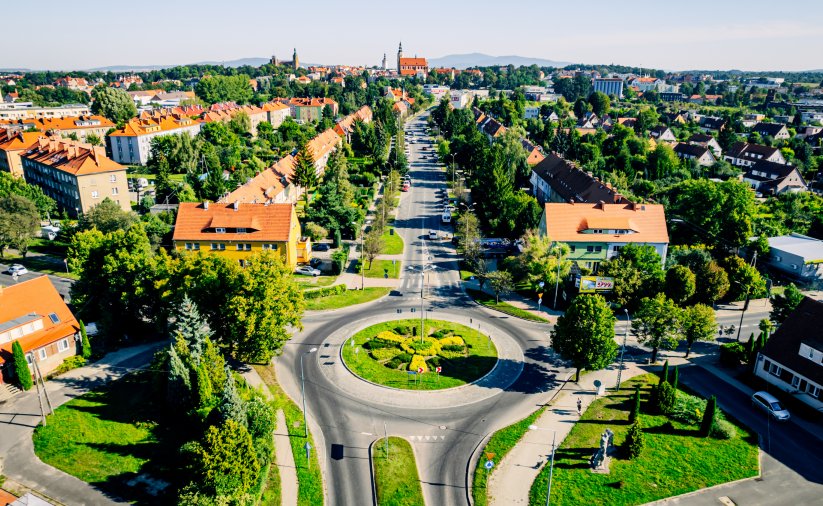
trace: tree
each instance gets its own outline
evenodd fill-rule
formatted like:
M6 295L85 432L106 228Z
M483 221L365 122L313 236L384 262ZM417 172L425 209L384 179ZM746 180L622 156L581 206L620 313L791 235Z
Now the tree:
M252 100L254 92L251 86L249 76L245 74L230 76L222 76L218 75L205 77L199 81L194 90L197 96L204 101L210 104L221 102L235 102L239 104L245 104Z
M56 209L56 204L54 200L44 194L43 190L38 186L27 184L23 178L19 178L14 176L8 172L0 171L0 198L15 195L25 197L34 203L40 216L45 217Z
M634 459L640 456L645 446L644 435L639 421L633 421L626 438L626 450L630 459Z
M301 142L295 159L293 172L291 178L291 182L303 190L306 206L308 206L309 198L309 191L317 182L317 176L314 157L308 145L308 142Z
M183 360L178 353L174 344L171 344L167 352L169 364L168 378L167 401L169 406L187 406L190 400L191 390L191 372L185 364Z
M507 294L512 290L514 285L511 273L503 270L496 270L488 274L488 281L490 286L496 297L496 302L499 303L499 298L501 294Z
M25 258L29 246L29 242L39 230L40 224L40 218L35 204L25 197L17 195L11 195L0 198L0 257L6 248L11 247L17 250Z
M632 406L631 410L629 414L629 423L635 423L639 418L641 406L640 386L637 385L634 393L632 399Z
M137 115L137 110L133 100L126 91L118 88L103 86L98 86L93 89L92 96L91 112L105 117L118 125L124 124Z
M712 305L718 300L724 297L730 287L728 276L725 270L714 261L710 261L696 271L696 284L695 299L701 303Z
M15 373L22 390L27 391L33 386L32 378L28 363L19 340L15 340L12 345L12 350L13 362Z
M125 230L138 221L138 216L133 211L124 211L118 203L106 197L103 201L93 206L81 217L79 225L79 230L87 230L91 228L96 228L105 234L117 230Z
M251 436L245 426L229 418L219 426L209 427L202 442L189 447L193 457L193 466L197 479L195 483L210 495L217 497L241 498L250 492L259 478L260 466Z
M380 254L380 252L384 247L384 241L382 237L382 231L376 228L375 228L365 235L363 242L363 249L362 253L363 257L368 263L368 269L370 270L374 259ZM361 265L361 269L366 269L365 265Z
M688 267L681 265L677 265L666 271L665 284L665 294L679 305L683 305L694 295L696 287L696 276Z
M676 404L677 391L675 389L669 382L662 382L658 384L657 393L658 412L668 415L672 412Z
M688 359L693 343L699 341L714 341L717 326L714 312L711 307L699 303L682 310L681 327L681 332L687 343L687 348L685 356Z
M548 287L557 283L562 279L569 275L572 262L566 258L570 252L569 246L564 243L556 243L546 236L541 236L530 230L523 238L524 248L519 258L524 265L529 280L536 288L541 281Z
M804 295L800 291L793 283L789 283L785 288L783 294L775 294L772 298L772 309L770 313L770 319L774 324L779 325L793 312L803 299Z
M600 267L600 275L615 278L616 282L612 296L615 302L631 310L635 308L641 298L656 294L660 289L663 283L664 275L662 268L661 258L653 246L630 243L623 247L617 257L609 261L603 262Z
M582 369L593 370L599 370L609 365L617 355L617 344L614 340L614 325L615 319L607 302L599 295L587 295L583 294L573 299L565 314L559 317L552 335L552 346L564 359L570 361L576 369L576 375L575 382L579 381L579 376Z
M293 278L290 268L285 264L280 256L270 250L250 256L247 262L247 267L240 272L240 280L232 296L230 296L225 307L225 313L234 315L233 321L228 322L228 343L238 358L249 361L253 360L268 362L274 354L279 354L283 345L291 336L289 327L302 328L301 318L305 305L302 294Z
M310 238L314 242L316 242L326 238L328 235L328 231L321 226L315 223L309 222L304 225L302 229L304 234Z
M632 322L633 331L638 335L639 342L652 348L652 363L656 362L659 349L673 349L677 344L677 338L676 333L678 326L681 311L673 301L662 294L659 294L653 298L645 298L641 300L639 307Z
M593 92L589 97L589 103L592 107L592 112L601 118L608 113L610 109L611 103L609 96L602 92Z
M79 323L81 338L81 356L85 359L90 359L92 351L91 347L87 333L86 327L83 321L79 319Z
M92 133L88 133L85 139L85 142L93 146L102 146L103 144L102 139L97 135Z
M238 135L248 135L252 133L252 125L249 116L243 111L239 111L233 116L229 122L229 128Z
M675 366L674 369L673 378L672 376L671 384L676 393L678 387L679 381L679 366Z
M219 405L217 409L223 421L232 420L245 426L247 422L247 416L244 402L237 391L234 377L230 369L226 365L226 379L222 391Z
M475 259L483 254L479 243L480 235L479 225L477 217L471 210L465 210L459 215L455 232L459 238L458 244L464 255L464 258L469 265Z
M195 365L199 365L201 357L203 354L206 346L205 342L209 336L209 331L208 326L205 320L201 315L196 305L189 297L186 292L175 314L176 318L174 329L176 333L184 339L191 355L192 360Z
M704 414L701 422L700 431L701 436L706 437L710 437L715 424L717 405L716 396L711 396L708 400Z
M659 383L668 383L669 381L669 364L668 360L664 360L664 364L661 370Z
M726 258L724 262L730 281L730 288L727 295L733 300L742 300L746 298L758 298L766 296L766 283L757 269L738 256L734 255Z

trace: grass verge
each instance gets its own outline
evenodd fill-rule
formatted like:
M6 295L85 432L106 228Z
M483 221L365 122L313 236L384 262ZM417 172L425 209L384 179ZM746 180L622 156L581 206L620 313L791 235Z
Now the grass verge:
M310 430L308 440L304 437L303 416L302 412L299 408L285 393L277 382L273 367L269 365L252 365L268 387L274 398L275 409L282 409L286 419L291 447L294 457L298 481L298 506L309 506L322 505L324 501L324 492L321 472L314 442ZM307 459L304 446L307 441L312 445L311 458Z
M333 284L337 278L337 276L327 276L323 275L315 277L300 275L295 275L294 278L298 286L302 290L320 288L329 286Z
M595 400L589 407L556 452L551 502L554 506L579 504L583 496L589 504L630 505L646 503L727 482L755 476L759 470L757 436L736 424L737 435L728 440L698 437L698 427L670 420L666 416L641 413L640 418L645 438L645 448L639 457L630 461L626 459L621 447L629 430L628 413L635 386L640 384L643 402L648 399L652 384L657 384L656 375L646 374L626 382L620 392ZM615 431L614 441L619 453L610 460L610 474L590 473L588 460L599 444L599 438L607 427ZM549 468L545 466L530 489L530 505L545 501Z
M493 434L482 451L481 455L475 468L472 483L472 495L475 506L486 506L489 501L487 486L489 473L483 466L486 461L486 454L494 453L493 461L498 464L524 436L528 429L543 412L546 408L542 407L527 417L511 425L499 430Z
M384 229L382 236L384 244L381 254L390 255L398 255L403 253L404 244L403 240L395 230L394 234L390 234L390 230L394 230L394 227L387 226Z
M450 358L439 357L442 371L439 375L435 372L427 372L420 376L408 374L404 364L398 368L391 368L384 365L385 360L377 361L367 349L363 348L364 343L384 331L394 331L400 327L419 330L420 319L406 319L390 321L370 326L358 332L347 342L342 351L342 357L348 367L357 375L371 382L400 389L434 390L461 386L476 380L489 372L497 361L497 349L488 337L474 329L456 323L437 320L425 320L425 331L428 336L437 331L452 332L462 337L467 347L467 355ZM397 332L402 336L406 333Z
M466 293L481 305L504 313L512 316L531 321L547 323L549 320L525 310L513 306L505 302L496 302L495 297L474 289L466 289Z
M368 287L362 290L347 290L345 293L312 299L306 299L306 309L315 311L337 309L353 305L360 304L372 301L384 296L389 293L390 288L384 287Z
M386 271L388 274L388 278L397 279L401 271L401 262L397 261L393 264L393 260L377 259L370 263L366 261L365 277L370 278L384 278ZM358 275L360 272L360 265L358 265Z
M372 459L374 470L374 475L378 505L405 506L415 506L425 504L413 450L409 442L399 437L388 437L388 458L386 458L385 438L377 440L372 447Z

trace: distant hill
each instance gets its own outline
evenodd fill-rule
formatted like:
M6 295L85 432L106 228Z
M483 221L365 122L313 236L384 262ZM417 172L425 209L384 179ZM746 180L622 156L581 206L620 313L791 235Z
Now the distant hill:
M504 65L524 66L537 65L543 67L563 67L572 63L539 58L527 57L514 55L502 56L494 56L481 53L471 53L467 54L460 54L448 55L437 58L428 58L429 67L466 68L478 66L491 66Z
M170 64L168 65L147 65L143 66L127 65L118 65L99 67L88 69L88 71L109 72L127 72L131 71L138 72L150 71L175 67L182 64ZM251 57L225 61L203 61L184 65L221 65L227 67L238 67L247 65L257 67L269 62L269 58L265 58Z

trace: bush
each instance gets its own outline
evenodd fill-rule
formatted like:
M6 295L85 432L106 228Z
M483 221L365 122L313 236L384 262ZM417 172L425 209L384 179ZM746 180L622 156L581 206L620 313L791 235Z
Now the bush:
M338 275L342 273L348 260L349 252L349 245L345 245L340 249L332 253L331 257L333 269L333 274Z
M405 365L411 361L412 356L404 352L402 352L384 364L388 368L393 369L397 369Z
M402 325L394 328L394 332L402 336L408 336L412 334L412 330L407 326L402 326Z
M79 322L81 337L81 354L82 358L87 359L91 357L92 352L86 329L84 322L81 319Z
M631 459L637 458L642 452L645 445L644 436L639 421L635 421L632 425L628 433L626 440L626 448L628 456Z
M706 408L706 401L697 397L682 392L678 392L677 399L674 407L668 415L671 418L680 422L692 425L699 423L701 419L702 415Z
M701 422L700 432L702 436L707 437L711 435L716 421L716 413L717 409L716 402L716 397L712 396L707 402L706 409L703 415L703 418Z
M633 423L637 421L639 417L641 405L640 396L640 387L639 384L636 388L632 398L632 405L631 410L629 414L629 422Z
M434 338L440 339L444 338L449 335L449 331L447 331L442 329L436 331L429 335Z
M85 365L86 361L85 357L79 356L71 356L66 359L55 369L49 374L49 377L54 377L69 371Z
M737 434L735 426L729 422L725 420L721 419L717 419L714 424L711 430L711 437L718 439L730 439L734 438Z
M312 299L334 295L344 294L347 290L346 285L342 284L306 291L303 293L304 299Z
M401 351L395 347L386 347L388 348L371 349L370 354L375 360L380 361L389 360L395 357L401 353Z
M383 331L378 333L375 339L393 343L398 344L402 344L407 339L403 336L395 333L391 331Z
M437 356L433 356L426 360L427 365L428 365L430 370L432 370L437 367L441 365L441 358Z
M386 341L374 338L363 343L362 347L369 350L386 349L397 349L397 344L393 342Z
M20 385L22 390L27 391L33 386L32 376L21 345L19 341L14 341L12 345L13 361L16 376Z
M422 341L418 338L411 337L413 338L406 338L401 345L404 351L412 354L429 355L427 356L436 355L440 352L440 345L437 340L429 337L424 338Z
M660 412L667 415L673 412L675 407L677 396L677 391L669 383L665 382L658 385L658 408Z
M425 373L428 369L425 358L421 355L414 355L407 369L411 371L416 371L421 368L422 368Z
M439 341L442 349L448 346L460 346L461 348L465 346L465 342L461 336L454 335L448 337L440 338ZM432 335L433 338L438 336Z
M746 359L746 350L742 343L734 342L732 343L727 343L720 346L720 363L725 367L733 368L739 366L741 362Z

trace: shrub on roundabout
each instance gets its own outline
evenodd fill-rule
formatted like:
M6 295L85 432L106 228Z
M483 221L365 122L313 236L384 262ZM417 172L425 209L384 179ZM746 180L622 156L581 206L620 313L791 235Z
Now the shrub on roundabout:
M412 337L404 340L401 344L402 349L408 353L429 356L437 355L440 351L440 344L437 340L430 337L426 337L422 341L416 337Z
M413 371L418 371L421 367L423 370L423 372L428 372L428 367L426 363L426 359L420 355L414 355L409 365L408 370Z

